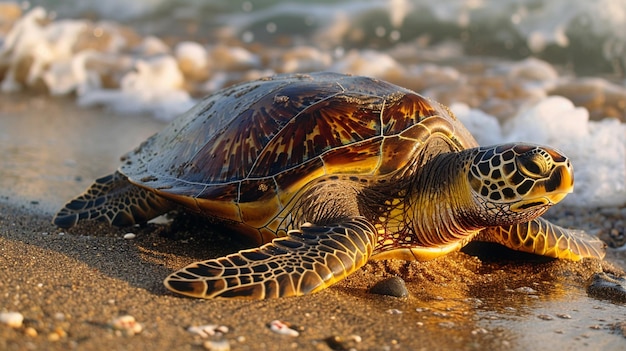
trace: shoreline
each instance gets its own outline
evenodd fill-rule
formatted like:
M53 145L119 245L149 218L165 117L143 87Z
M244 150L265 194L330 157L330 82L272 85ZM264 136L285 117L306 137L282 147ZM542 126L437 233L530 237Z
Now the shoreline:
M0 304L2 311L21 312L25 319L23 327L15 329L0 325L0 348L8 350L39 349L121 350L126 349L197 349L206 341L228 343L233 350L336 350L350 344L358 350L471 349L495 349L500 348L549 350L554 343L576 349L618 349L626 343L626 338L619 329L626 321L626 306L586 297L585 282L593 272L605 269L597 260L585 260L580 263L524 256L516 258L492 258L495 250L476 256L461 252L428 262L373 261L351 276L326 290L309 296L261 301L198 300L176 296L166 291L161 281L167 274L194 260L217 257L242 248L236 239L225 235L209 235L197 224L184 224L170 231L164 226L153 225L131 228L138 235L132 240L122 239L124 231L101 225L82 225L68 233L55 228L49 222L49 216L40 214L34 205L17 207L0 202L1 289ZM406 280L410 295L407 299L370 294L366 291L376 282L394 274ZM131 314L142 326L143 332L133 336L121 335L110 327L112 319ZM229 327L222 338L212 337L204 338L187 331L188 327L209 324ZM301 335L294 337L274 333L267 327L274 319L289 323ZM611 251L609 260L621 256ZM36 330L37 336L31 336L28 328Z

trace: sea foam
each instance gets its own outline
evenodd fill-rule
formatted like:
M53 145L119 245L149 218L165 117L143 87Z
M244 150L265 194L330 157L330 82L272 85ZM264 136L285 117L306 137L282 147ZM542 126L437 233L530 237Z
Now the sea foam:
M564 75L547 62L534 58L516 61L498 60L473 60L467 55L455 65L450 56L465 55L459 46L443 44L427 47L420 41L403 43L389 49L331 47L327 49L304 41L285 48L250 44L233 40L207 44L184 40L173 44L154 36L142 36L128 28L109 21L54 19L40 6L26 11L5 33L0 32L0 89L4 92L42 88L54 95L75 95L79 104L86 106L101 106L125 114L148 113L167 122L190 108L201 96L233 83L279 72L298 72L328 70L372 76L407 87L449 105L482 145L514 141L523 141L550 145L560 149L571 158L575 169L576 191L564 200L566 204L582 206L626 206L626 127L623 123L626 113L626 87L600 78L580 78ZM457 15L467 11L471 23L481 17L481 10L451 6L449 1L431 6L436 16ZM515 22L522 30L529 19L525 14L515 12ZM411 16L394 13L394 22L409 21ZM325 45L342 42L324 37ZM324 7L317 7L310 16L318 16ZM508 0L493 6L512 6ZM352 3L349 8L356 11L360 8ZM610 21L618 21L617 10ZM351 21L353 16L343 16L345 21ZM270 14L269 9L256 17ZM597 32L606 29L598 24ZM312 40L321 37L313 33ZM414 4L404 10L410 12Z

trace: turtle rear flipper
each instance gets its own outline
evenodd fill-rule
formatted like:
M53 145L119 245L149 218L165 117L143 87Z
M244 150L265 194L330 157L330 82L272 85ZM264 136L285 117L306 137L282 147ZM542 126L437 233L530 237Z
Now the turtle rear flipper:
M172 203L152 192L134 185L128 181L127 177L116 171L115 173L96 179L92 185L82 194L65 204L63 208L58 211L53 220L54 224L62 228L68 228L74 226L80 220L95 220L104 221L116 226L126 226L144 222L168 211L172 208Z
M515 225L500 227L491 227L484 230L479 234L476 240L494 242L501 244L514 250L532 253L549 257L570 259L576 261L586 257L602 259L604 257L606 244L599 239L579 230L568 230L552 223L542 218L538 218L529 222L521 223Z
M344 278L365 264L372 253L375 234L375 227L360 216L346 220L338 225L320 226L303 225L299 230L293 230L285 237L278 238L258 248L246 250L220 258L191 264L166 278L164 282L167 288L177 293L198 298L237 298L260 299L302 295L312 293L325 288Z

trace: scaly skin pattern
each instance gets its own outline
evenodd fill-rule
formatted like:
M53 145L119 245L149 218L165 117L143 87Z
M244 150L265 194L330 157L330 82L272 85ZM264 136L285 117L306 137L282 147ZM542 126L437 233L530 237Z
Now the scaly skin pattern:
M183 295L205 298L227 297L261 299L302 295L318 291L346 277L365 264L372 252L375 234L370 223L363 218L357 217L346 221L340 226L332 226L316 227L304 225L298 230L291 231L287 237L279 238L258 248L246 250L217 259L194 263L169 276L165 281L166 287Z
M576 261L578 261L586 257L603 258L605 245L602 241L587 234L581 231L571 230L566 229L553 224L541 218L537 218L532 221L516 224L510 226L490 227L481 232L477 240L495 242L503 245L515 250L545 256Z
M54 222L58 227L68 228L77 224L79 220L84 221L94 220L105 221L116 226L127 226L146 221L165 213L173 208L173 203L149 190L138 187L128 181L127 177L118 172L96 179L87 191L69 202L55 215Z
M555 226L539 217L573 189L573 171L568 158L550 147L519 143L481 147L447 108L411 91L380 80L329 73L314 73L305 75L280 75L229 87L210 96L122 158L122 163L117 172L96 180L88 190L67 203L56 215L53 223L65 228L86 220L97 220L120 226L144 222L177 206L206 215L212 221L224 222L235 233L255 239L261 246L224 257L191 264L166 278L165 285L174 292L198 298L246 298L259 299L308 294L324 289L355 271L369 259L391 258L428 260L459 249L471 240L493 241L518 250L559 258L604 257L603 244L589 235Z

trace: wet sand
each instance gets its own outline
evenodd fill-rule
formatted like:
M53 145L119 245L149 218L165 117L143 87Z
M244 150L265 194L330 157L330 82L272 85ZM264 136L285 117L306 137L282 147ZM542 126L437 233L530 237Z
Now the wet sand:
M484 246L425 263L394 261L374 261L337 285L311 296L262 301L194 300L170 294L160 282L169 273L193 261L221 256L246 246L229 233L212 233L193 218L181 217L171 225L151 225L122 230L96 225L84 225L67 232L50 225L52 212L68 198L83 190L94 178L115 169L118 157L163 125L143 117L124 118L104 111L80 109L67 100L17 95L0 95L0 232L0 312L19 311L25 318L23 326L15 329L0 324L0 350L46 350L162 350L166 349L199 350L207 339L186 331L189 326L212 324L228 326L228 332L222 336L233 350L348 350L420 350L475 349L546 350L554 348L584 350L617 350L626 347L623 329L626 322L626 306L587 297L585 283L594 272L624 268L625 253L610 251L606 263L589 259L578 263L515 254L500 247ZM366 292L374 283L393 274L404 278L411 294L407 299L376 295ZM113 318L131 314L143 327L142 333L132 336L119 335L108 325ZM276 319L289 323L301 334L296 337L277 334L269 329L267 324ZM121 238L129 230L138 235L133 241ZM596 210L572 209L570 213Z

